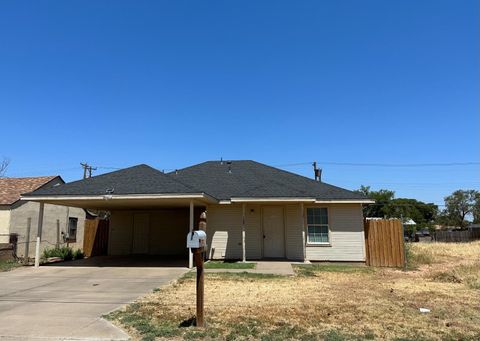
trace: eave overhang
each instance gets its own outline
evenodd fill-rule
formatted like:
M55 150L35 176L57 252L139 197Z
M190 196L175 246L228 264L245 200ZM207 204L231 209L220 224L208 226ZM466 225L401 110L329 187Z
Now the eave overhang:
M21 200L46 203L67 206L84 208L113 209L117 208L121 209L132 208L149 208L171 206L183 206L187 205L192 201L196 204L211 204L218 203L217 199L205 193L189 193L179 194L115 194L93 195L40 195L36 196L22 195Z

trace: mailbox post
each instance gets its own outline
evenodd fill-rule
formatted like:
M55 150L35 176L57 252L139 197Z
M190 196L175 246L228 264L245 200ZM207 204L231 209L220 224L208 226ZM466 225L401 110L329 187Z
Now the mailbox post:
M203 231L206 230L206 214L204 211L200 216L199 226L195 228L192 232L187 235L187 248L191 248L194 258L194 260L197 271L196 286L196 327L205 327L204 320L204 259L203 255L206 245L206 233Z

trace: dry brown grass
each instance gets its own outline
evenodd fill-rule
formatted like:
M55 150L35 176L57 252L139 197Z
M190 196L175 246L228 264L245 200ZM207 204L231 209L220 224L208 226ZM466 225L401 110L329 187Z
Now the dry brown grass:
M318 339L393 339L397 338L439 340L480 339L480 290L473 284L479 278L480 266L480 242L466 244L415 244L410 251L416 255L427 253L433 257L429 265L419 265L419 270L406 272L392 269L377 269L369 272L362 268L357 271L341 271L341 267L333 271L325 271L320 267L293 277L277 278L252 278L248 275L207 274L205 289L205 306L209 332L192 332L191 328L178 328L179 323L194 316L195 282L192 276L146 297L127 312L147 318L152 325L170 323L171 328L177 328L170 336L180 338L197 338L234 340L247 338L268 340L293 339L311 340ZM431 313L422 314L418 311L421 306L431 309Z

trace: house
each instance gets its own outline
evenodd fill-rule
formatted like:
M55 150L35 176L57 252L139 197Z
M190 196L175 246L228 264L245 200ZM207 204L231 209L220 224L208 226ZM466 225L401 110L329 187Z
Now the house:
M374 202L360 194L253 161L210 161L168 173L164 173L146 165L140 165L53 187L39 189L23 196L22 198L48 204L57 204L110 212L108 255L150 254L188 258L191 266L191 254L186 249L186 235L193 227L201 211L207 210L207 232L208 256L212 259L229 259L252 260L268 258L285 259L300 261L365 261L365 253L362 205Z
M85 214L83 209L50 204L44 205L42 213L40 209L41 205L35 202L20 200L21 194L37 190L47 190L65 183L60 176L44 176L42 177L8 178L0 178L0 243L9 243L10 235L17 235L17 255L21 257L28 256L33 256L37 234L38 221L39 215L43 216L42 240L40 252L45 248L61 244L67 241L74 247L82 248L83 239L83 229Z

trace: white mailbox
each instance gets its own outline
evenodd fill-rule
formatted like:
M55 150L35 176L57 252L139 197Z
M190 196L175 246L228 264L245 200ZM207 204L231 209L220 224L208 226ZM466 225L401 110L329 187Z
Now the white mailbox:
M197 230L187 234L187 248L202 248L206 246L206 239L207 237L205 232L201 230Z

